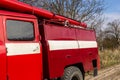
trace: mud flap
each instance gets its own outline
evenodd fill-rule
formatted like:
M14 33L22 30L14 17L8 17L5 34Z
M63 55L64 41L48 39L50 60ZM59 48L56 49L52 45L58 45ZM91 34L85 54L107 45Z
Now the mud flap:
M94 77L98 75L98 71L97 67L95 68L94 69L93 75Z

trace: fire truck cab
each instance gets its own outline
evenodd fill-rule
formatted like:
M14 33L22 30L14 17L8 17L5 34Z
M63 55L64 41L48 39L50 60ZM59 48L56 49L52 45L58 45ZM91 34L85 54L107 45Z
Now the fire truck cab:
M21 11L17 9L11 10L15 6L19 8L21 5L18 4L26 5L22 3L17 1L8 0L1 0L0 5L1 10L0 11L0 80L50 80L54 79L59 80L83 80L84 78L84 74L89 71L94 70L94 75L97 75L97 71L100 67L98 51L95 33L94 30L88 30L82 26L79 26L73 23L69 24L70 19L66 20L52 19L41 17L35 14L31 14L27 12L21 12ZM6 9L6 3L9 3L10 7L10 9ZM76 22L77 24L77 21L73 21Z

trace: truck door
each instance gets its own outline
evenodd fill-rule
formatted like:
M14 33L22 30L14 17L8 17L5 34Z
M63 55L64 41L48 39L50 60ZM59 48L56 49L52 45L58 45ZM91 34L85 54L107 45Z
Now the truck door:
M6 72L6 50L4 42L3 28L2 20L2 16L0 16L0 80L7 80L6 77L7 79L6 75L7 77Z
M41 80L42 70L42 56L40 48L38 28L37 19L33 19L27 18L15 17L5 16L3 17L4 29L6 38L5 39L5 43L7 50L7 70L8 80Z

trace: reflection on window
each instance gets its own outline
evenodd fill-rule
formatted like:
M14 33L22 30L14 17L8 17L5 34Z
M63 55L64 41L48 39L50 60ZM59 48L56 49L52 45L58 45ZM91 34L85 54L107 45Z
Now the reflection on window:
M7 20L6 25L7 32L7 36L8 40L21 41L27 41L34 40L34 30L33 23L29 22L22 21L12 20Z

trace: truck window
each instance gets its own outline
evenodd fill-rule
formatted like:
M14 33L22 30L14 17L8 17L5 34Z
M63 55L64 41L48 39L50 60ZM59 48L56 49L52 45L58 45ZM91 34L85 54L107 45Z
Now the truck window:
M32 22L28 22L15 20L7 20L6 24L7 34L7 38L8 40L19 41L29 41L34 40L34 27Z

